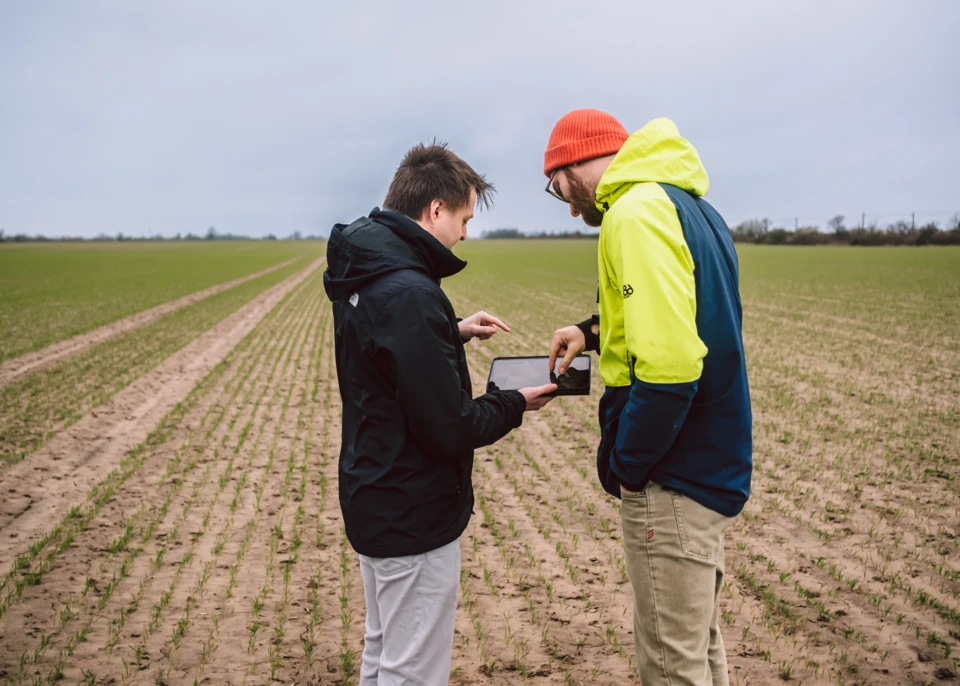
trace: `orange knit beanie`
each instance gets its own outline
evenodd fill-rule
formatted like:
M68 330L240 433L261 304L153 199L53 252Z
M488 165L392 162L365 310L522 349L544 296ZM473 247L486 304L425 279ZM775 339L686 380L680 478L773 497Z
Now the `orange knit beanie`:
M604 112L593 109L581 109L570 112L560 119L551 132L544 160L544 172L547 177L555 170L561 167L618 152L629 136L628 132L616 118Z

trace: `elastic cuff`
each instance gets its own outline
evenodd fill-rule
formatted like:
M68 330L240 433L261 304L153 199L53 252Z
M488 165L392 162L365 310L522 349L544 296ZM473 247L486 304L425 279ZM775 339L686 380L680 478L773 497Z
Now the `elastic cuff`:
M595 352L599 354L600 350L600 339L599 334L594 334L591 327L595 324L599 325L599 315L593 315L592 317L576 325L584 335L585 341L585 350Z

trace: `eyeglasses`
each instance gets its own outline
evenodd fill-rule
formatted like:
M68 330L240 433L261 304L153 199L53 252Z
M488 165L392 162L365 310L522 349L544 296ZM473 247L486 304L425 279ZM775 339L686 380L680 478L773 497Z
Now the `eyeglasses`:
M569 205L570 201L563 197L562 193L560 191L558 185L555 189L553 185L554 181L554 178L561 169L556 169L550 175L545 190L549 194L553 197Z

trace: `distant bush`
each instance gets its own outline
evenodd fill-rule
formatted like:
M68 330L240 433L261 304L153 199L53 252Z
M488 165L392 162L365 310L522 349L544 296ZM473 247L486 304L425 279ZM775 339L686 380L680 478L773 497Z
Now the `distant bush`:
M757 242L773 245L782 245L788 243L789 233L784 229L780 228L776 228L758 237Z
M521 239L525 237L517 228L501 228L488 231L484 231L480 236L484 239Z
M800 227L789 235L789 243L793 245L823 245L832 242L831 236L820 232L817 227Z

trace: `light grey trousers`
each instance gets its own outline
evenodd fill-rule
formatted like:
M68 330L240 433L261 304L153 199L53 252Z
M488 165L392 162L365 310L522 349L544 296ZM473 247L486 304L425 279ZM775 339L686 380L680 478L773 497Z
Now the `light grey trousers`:
M719 623L719 603L724 575L724 535L732 520L709 509L681 494L650 482L642 493L622 492L621 512L627 571L633 587L635 605L634 620L635 646L639 673L644 686L728 686L727 662Z
M388 558L374 558L360 555L360 564L367 610L364 645L359 686L447 686L450 674L460 569L460 542L458 538L449 544L420 555Z

